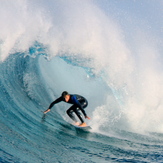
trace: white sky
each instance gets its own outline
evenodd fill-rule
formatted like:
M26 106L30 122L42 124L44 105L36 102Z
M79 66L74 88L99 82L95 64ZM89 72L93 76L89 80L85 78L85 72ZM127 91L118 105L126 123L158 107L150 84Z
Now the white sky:
M134 32L130 29L140 27L147 31L153 35L159 38L159 42L163 44L163 1L161 0L95 0L96 4L105 11L105 13L112 17L116 19L123 29L127 31L128 30Z

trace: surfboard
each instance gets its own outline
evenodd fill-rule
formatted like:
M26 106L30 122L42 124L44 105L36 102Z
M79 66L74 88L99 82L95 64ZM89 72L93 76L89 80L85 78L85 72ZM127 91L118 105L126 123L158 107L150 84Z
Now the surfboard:
M87 130L93 129L91 127L91 126L86 125L88 126L80 126L72 124L71 125L78 129Z
M80 129L88 130L93 129L89 126L83 126L85 127L77 126L73 126Z

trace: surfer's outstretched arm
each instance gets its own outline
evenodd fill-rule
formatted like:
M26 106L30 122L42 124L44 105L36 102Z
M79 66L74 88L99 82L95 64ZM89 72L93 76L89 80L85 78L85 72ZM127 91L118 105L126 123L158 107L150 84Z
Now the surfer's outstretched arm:
M44 115L45 114L50 111L53 106L57 103L61 102L63 100L61 96L60 98L57 99L51 103L48 109L44 111Z

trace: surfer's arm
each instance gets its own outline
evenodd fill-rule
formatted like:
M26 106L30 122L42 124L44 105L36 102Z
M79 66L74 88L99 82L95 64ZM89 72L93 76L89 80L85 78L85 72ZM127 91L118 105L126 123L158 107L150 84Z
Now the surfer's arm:
M81 107L79 107L85 117L85 118L90 119L90 117L88 117L85 111L81 105L79 106Z
M49 109L48 109L44 111L44 115L45 114L51 110Z
M81 106L79 107L85 117L87 116L85 111Z
M45 114L50 111L53 106L57 103L61 102L62 101L62 97L59 97L59 98L52 102L49 107L45 112L44 110L44 114Z
M90 119L90 117L88 117L85 111L81 106L80 109L85 117L85 118Z

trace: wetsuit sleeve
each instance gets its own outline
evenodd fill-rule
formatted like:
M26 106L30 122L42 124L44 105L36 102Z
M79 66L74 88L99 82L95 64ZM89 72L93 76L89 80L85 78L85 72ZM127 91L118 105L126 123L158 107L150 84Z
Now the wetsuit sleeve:
M62 97L59 97L59 98L52 102L49 107L48 109L50 109L56 104L62 101L63 101Z

